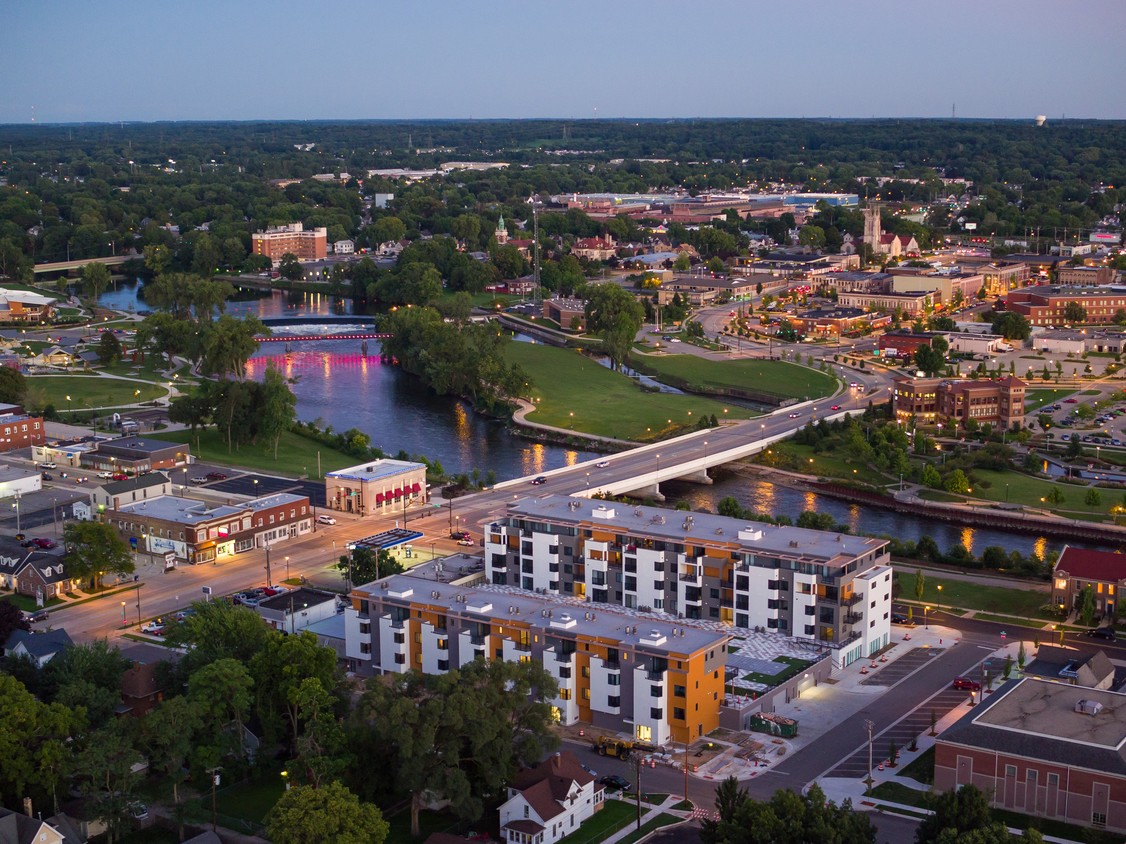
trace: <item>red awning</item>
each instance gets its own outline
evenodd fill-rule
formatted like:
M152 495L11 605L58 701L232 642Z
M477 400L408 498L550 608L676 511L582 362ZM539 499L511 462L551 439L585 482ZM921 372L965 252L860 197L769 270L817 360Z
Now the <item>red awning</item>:
M396 488L393 492L393 497L395 498L399 498L402 496L402 492L401 488Z
M382 493L376 493L376 502L379 503L383 501L384 499L384 494Z
M421 487L420 483L414 482L411 488L412 493L416 493L420 491Z

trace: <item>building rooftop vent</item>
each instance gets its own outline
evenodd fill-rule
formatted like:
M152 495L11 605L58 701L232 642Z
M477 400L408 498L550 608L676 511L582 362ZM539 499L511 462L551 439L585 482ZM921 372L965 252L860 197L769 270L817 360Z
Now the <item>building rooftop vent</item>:
M1081 699L1076 703L1074 711L1077 713L1095 716L1099 714L1103 709L1103 705L1101 702L1085 699Z
M591 517L599 519L610 520L615 517L615 509L601 505L593 509Z

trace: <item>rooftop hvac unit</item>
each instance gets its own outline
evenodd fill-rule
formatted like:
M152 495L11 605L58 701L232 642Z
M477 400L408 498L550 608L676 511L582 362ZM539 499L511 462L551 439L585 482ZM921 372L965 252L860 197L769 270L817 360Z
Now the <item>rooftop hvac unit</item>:
M1074 711L1081 714L1086 714L1092 716L1098 715L1103 710L1103 705L1101 702L1085 699L1081 699L1076 703Z

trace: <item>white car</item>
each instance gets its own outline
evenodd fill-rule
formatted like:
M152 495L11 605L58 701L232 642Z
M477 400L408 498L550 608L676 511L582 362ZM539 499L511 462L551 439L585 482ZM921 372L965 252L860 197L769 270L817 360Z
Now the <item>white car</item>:
M57 468L56 463L52 462L42 462L38 464L39 468L44 469L52 470Z
M113 477L113 473L108 471L103 471L98 473L97 477L101 479L109 479Z
M596 463L596 468L605 468L609 466L609 460L604 460Z
M337 521L334 517L327 515L318 515L316 520L319 524L330 525L335 525Z

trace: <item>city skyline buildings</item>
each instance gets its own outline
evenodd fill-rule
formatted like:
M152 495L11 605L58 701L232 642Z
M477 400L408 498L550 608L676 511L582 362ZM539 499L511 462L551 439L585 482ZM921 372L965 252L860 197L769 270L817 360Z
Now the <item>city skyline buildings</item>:
M783 117L906 117L1027 119L1126 118L1126 95L1114 81L1126 77L1126 57L1114 41L1126 22L1126 6L1114 0L1095 0L1082 4L1006 0L985 4L953 0L939 6L864 0L846 6L819 0L794 8L723 0L690 8L668 2L598 4L582 0L561 7L499 0L487 7L450 3L394 7L328 0L314 9L291 2L222 4L208 0L189 5L157 7L119 0L94 5L64 0L54 4L13 4L0 14L10 38L0 60L6 90L0 97L0 123L228 120Z

